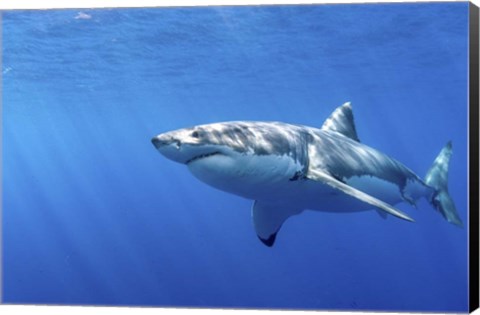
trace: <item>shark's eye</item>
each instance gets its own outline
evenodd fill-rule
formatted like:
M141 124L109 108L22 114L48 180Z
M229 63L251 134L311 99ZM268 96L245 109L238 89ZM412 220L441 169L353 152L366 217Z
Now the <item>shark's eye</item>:
M197 131L193 131L191 135L191 136L195 138L199 138L199 133Z

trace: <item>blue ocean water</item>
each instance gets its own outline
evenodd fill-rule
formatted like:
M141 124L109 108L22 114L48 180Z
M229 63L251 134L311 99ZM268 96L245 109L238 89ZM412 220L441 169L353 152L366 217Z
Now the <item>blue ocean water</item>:
M329 114L345 101L352 101L358 133L362 142L383 151L423 176L444 144L452 139L454 151L449 172L450 191L465 225L467 221L467 93L468 3L219 7L187 8L16 11L2 12L3 144L3 298L5 303L124 305L207 307L466 312L468 304L467 231L449 224L423 199L416 209L403 203L397 206L417 221L410 223L391 217L384 221L374 211L346 214L307 212L286 221L273 248L268 248L258 240L251 223L251 201L213 189L195 179L184 166L163 158L150 143L152 135L193 125L232 120L273 120L320 127Z

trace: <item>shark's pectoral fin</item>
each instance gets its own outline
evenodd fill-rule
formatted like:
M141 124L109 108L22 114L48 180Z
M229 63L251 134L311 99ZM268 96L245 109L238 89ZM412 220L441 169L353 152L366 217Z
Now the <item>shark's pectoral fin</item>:
M258 237L263 243L269 247L273 246L278 232L282 225L288 217L300 213L303 209L298 209L291 206L288 206L279 202L274 204L260 201L255 201L252 208L252 216L254 227Z
M399 210L388 204L376 198L357 189L342 182L330 175L326 173L320 171L312 170L308 170L307 178L321 182L325 183L331 187L341 191L346 194L353 197L358 199L375 207L380 210L381 210L405 220L413 222L414 220Z

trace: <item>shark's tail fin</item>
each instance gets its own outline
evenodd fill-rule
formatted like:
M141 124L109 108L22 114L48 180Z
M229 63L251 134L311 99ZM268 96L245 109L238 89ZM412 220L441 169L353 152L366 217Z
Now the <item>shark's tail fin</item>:
M450 158L452 154L452 145L450 140L441 151L434 161L425 178L425 183L434 189L434 191L430 198L430 202L443 216L449 222L460 227L464 226L459 216L454 203L448 192L448 170Z

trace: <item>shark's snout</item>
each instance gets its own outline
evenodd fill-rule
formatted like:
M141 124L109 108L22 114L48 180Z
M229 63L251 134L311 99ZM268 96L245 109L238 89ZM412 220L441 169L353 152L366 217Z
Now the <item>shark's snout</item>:
M184 164L191 164L192 162L201 160L212 157L212 156L221 154L224 151L218 145L214 145L200 141L198 131L194 131L190 128L163 133L155 136L150 140L159 153L171 160Z
M185 159L183 149L182 151L183 146L181 141L176 137L170 133L164 133L156 136L151 139L152 144L154 145L158 152L168 158L177 162L184 163Z
M159 149L166 146L174 144L177 148L180 147L181 143L180 141L169 135L165 134L161 134L157 136L156 136L151 139L152 144L158 149Z
M152 144L158 149L161 147L169 144L169 142L165 139L160 136L156 136L151 139Z

